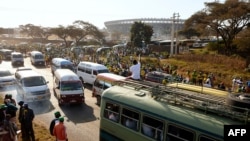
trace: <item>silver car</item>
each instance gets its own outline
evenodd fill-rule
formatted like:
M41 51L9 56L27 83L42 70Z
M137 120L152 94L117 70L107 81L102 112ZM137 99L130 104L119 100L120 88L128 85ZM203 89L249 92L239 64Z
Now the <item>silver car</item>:
M16 84L16 80L12 73L8 70L6 69L0 69L0 87L9 86L7 85L12 85Z

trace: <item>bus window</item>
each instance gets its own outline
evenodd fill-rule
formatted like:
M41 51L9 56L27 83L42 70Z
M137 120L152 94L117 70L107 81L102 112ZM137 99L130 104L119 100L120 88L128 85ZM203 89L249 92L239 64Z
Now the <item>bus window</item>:
M104 117L110 120L115 122L119 122L119 112L120 108L119 105L107 102L105 106L104 115Z
M151 117L147 116L143 116L142 127L141 131L142 131L143 134L149 137L156 139L158 141L162 141L163 139L163 131L164 123L161 121Z
M167 139L173 141L171 140L175 141L184 140L193 141L194 139L194 133L185 129L172 125L169 125L168 127L168 131L166 135L167 135Z
M216 140L206 136L201 135L199 139L199 141L218 141Z
M122 124L127 127L134 130L138 131L138 126L140 114L134 111L128 110L130 109L123 108L121 117L122 119Z

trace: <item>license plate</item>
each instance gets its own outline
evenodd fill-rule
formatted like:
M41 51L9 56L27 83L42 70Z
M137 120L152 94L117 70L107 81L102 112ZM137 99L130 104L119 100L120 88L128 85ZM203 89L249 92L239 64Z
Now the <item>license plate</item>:
M69 102L74 103L76 102L76 100L72 100Z
M43 99L43 96L37 96L37 99Z

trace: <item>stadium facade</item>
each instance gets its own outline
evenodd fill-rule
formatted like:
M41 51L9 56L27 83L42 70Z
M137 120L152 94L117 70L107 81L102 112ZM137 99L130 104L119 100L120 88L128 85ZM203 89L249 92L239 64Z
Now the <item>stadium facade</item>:
M173 25L174 25L174 31L178 31L179 30L183 27L185 20L179 19L161 18L139 18L137 19L131 19L117 20L104 22L104 24L109 32L113 33L115 32L123 34L125 36L129 36L131 27L133 23L137 22L141 22L146 24L152 26L153 28L154 33L152 38L155 39L170 39L171 37L171 33Z

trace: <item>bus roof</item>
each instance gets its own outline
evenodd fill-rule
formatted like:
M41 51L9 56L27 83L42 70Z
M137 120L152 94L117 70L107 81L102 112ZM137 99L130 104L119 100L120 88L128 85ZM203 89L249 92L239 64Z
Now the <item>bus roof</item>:
M116 103L122 104L139 111L142 111L146 113L150 113L150 115L154 115L156 117L170 121L176 124L180 124L195 129L212 134L218 134L221 136L223 136L224 125L240 124L244 124L243 122L235 121L229 118L227 118L213 114L205 114L205 111L197 110L183 106L173 105L170 103L166 103L166 102L151 96L150 91L146 91L133 89L126 87L116 85L104 91L102 97L103 99L110 100Z
M55 77L59 78L61 82L62 81L80 81L79 77L72 71L68 69L57 69L55 72Z
M97 75L96 79L100 79L104 80L104 79L108 81L114 81L125 80L126 78L127 77L123 77L123 76L111 73L101 73Z

